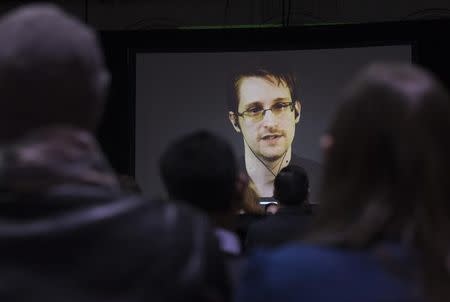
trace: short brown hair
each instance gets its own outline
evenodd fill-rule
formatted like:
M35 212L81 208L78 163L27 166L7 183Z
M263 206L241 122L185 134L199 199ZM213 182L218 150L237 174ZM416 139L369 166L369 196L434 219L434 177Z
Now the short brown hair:
M298 93L296 77L293 73L276 66L268 66L261 65L257 66L252 66L246 69L243 68L239 70L231 72L229 79L228 92L228 107L229 111L237 112L237 109L239 105L239 101L240 85L245 78L253 77L262 78L276 85L286 85L290 92L293 101L298 101Z

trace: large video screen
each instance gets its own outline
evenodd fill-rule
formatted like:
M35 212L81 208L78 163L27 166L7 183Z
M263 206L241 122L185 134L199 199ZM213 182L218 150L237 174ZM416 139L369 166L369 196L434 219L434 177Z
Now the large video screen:
M303 166L310 177L311 202L315 202L320 176L322 157L319 141L326 129L332 115L339 105L337 96L348 80L361 68L374 61L396 61L411 62L412 45L391 45L330 49L314 49L275 51L215 52L136 52L135 63L136 80L135 95L135 173L137 181L149 197L165 196L165 190L160 178L158 161L168 144L181 136L200 129L207 129L227 139L234 149L242 170L249 175L263 201L270 201L273 188L273 178L283 165L292 164ZM205 163L213 169L215 163Z

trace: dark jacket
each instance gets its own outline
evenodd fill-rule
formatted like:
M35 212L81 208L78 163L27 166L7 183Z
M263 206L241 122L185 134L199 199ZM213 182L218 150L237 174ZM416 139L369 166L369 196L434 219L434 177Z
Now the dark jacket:
M276 247L284 243L301 238L310 225L312 217L302 206L287 206L285 207L281 207L275 215L269 215L264 219L256 222L250 226L247 234L246 247L248 250L256 247Z
M0 154L0 282L0 296L2 301L82 301L86 302L95 301L222 301L229 296L229 286L222 257L218 249L217 242L204 216L186 206L159 201L147 201L140 197L121 193L114 175L96 146L95 142L88 134L72 130L53 129L37 133L12 145L1 147Z
M238 235L241 242L241 248L242 246L244 253L246 249L246 240L249 227L253 224L264 219L266 215L260 214L262 215L243 213L245 214L241 214L237 215L236 222L236 234Z
M318 246L297 243L288 245L276 250L256 251L250 260L235 301L240 302L256 301L263 302L292 302L301 301L334 302L338 301L353 302L371 302L390 301L413 302L421 301L420 280L417 276L418 262L411 250L399 244L384 244L372 249L355 250Z

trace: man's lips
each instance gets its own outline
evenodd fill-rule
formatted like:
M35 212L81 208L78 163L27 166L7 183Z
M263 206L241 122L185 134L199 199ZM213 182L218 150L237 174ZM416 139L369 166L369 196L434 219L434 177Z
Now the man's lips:
M284 135L280 134L265 134L260 137L260 140L266 141L275 140L282 137Z

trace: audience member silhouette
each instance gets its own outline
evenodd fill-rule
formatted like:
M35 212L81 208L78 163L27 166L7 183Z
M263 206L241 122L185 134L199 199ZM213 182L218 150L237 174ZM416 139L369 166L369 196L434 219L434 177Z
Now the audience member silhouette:
M0 18L0 144L0 269L0 295L3 301L56 301L60 302L83 301L226 301L229 294L225 269L215 238L204 216L186 206L178 206L164 202L143 200L137 196L126 196L121 192L117 178L102 154L92 134L99 122L107 90L109 78L95 32L53 5L38 4L21 7Z
M449 207L450 187L448 174L450 143L446 136L450 129L450 101L448 93L432 75L418 67L407 64L373 64L361 73L342 94L340 107L322 143L325 151L325 161L318 217L305 243L291 244L275 252L260 252L252 260L236 301L445 301L449 299L449 272L448 261Z
M215 232L223 253L227 257L231 276L236 280L241 266L241 246L238 236L234 233L236 213L242 206L242 199L248 180L239 174L234 154L230 145L223 139L207 131L201 130L189 134L180 138L169 145L160 160L160 170L163 181L169 194L170 198L187 202L208 214L215 226Z
M275 178L274 183L274 197L278 202L278 209L276 213L272 215L268 215L266 219L257 222L250 226L247 237L247 248L260 247L275 247L300 237L310 225L311 221L311 214L307 206L307 200L309 193L309 184L308 177L305 170L299 166L289 165L282 169Z
M256 191L254 184L250 180L244 193L243 200L242 209L240 210L236 220L236 232L241 240L241 244L245 253L245 242L247 235L248 229L251 224L255 222L265 218L265 212L263 207L259 203L260 198Z

